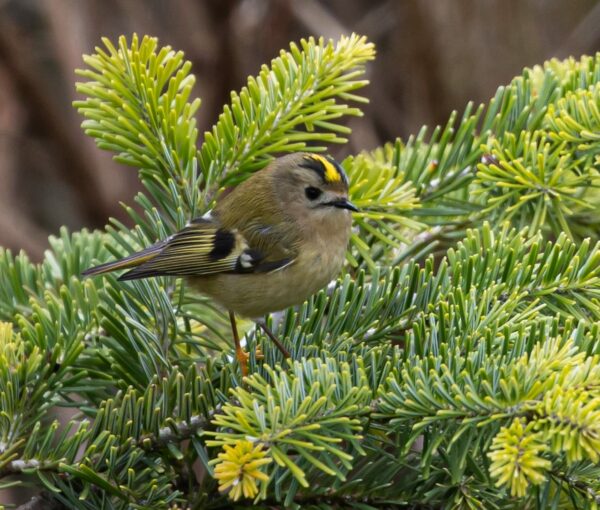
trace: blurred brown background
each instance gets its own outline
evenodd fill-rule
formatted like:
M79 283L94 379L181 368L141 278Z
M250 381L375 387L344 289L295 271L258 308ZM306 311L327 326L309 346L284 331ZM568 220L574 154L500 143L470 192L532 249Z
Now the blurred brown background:
M47 244L46 237L64 223L73 229L103 226L109 216L124 217L118 201L130 201L138 185L135 170L117 165L82 134L71 100L75 99L73 69L82 65L81 53L90 53L103 35L115 40L121 34L157 35L162 43L184 50L199 80L194 92L204 100L197 119L201 133L212 125L232 89L240 89L249 74L253 74L291 41L311 34L335 38L351 31L367 35L377 45L378 57L368 70L372 84L366 92L371 99L364 118L350 121L354 131L349 146L331 148L337 156L372 148L398 136L406 137L426 124L444 123L452 109L462 110L467 101L486 102L500 84L506 83L523 68L550 58L592 53L600 49L600 2L592 0L354 0L319 1L315 0L0 0L0 244L16 250L23 248L38 260Z

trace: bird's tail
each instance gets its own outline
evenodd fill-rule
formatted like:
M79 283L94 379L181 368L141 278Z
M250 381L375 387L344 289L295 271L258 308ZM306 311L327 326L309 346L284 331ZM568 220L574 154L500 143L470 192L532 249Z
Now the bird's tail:
M82 276L93 276L107 273L123 269L135 268L154 258L165 246L164 240L143 250L116 261L106 263L86 269L82 272ZM122 279L124 275L119 279Z

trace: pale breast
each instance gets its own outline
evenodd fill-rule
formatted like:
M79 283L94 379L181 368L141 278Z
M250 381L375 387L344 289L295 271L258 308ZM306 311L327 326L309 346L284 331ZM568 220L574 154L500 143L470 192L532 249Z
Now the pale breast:
M325 286L338 275L344 261L349 232L339 231L334 234L335 240L318 235L305 244L304 248L292 264L280 270L269 273L237 274L221 274L205 277L198 277L191 279L195 287L201 292L211 297L227 309L243 316L255 318L299 304Z

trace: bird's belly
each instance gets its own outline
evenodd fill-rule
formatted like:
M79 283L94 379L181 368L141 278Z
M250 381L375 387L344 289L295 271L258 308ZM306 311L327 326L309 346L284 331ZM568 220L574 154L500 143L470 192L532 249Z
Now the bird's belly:
M269 273L239 274L221 274L205 277L197 277L192 279L194 286L201 292L211 297L229 310L246 317L255 318L302 303L306 299L329 283L338 274L344 259L344 252L338 253L329 253L326 257L320 253L310 256L299 257L293 264L280 270Z

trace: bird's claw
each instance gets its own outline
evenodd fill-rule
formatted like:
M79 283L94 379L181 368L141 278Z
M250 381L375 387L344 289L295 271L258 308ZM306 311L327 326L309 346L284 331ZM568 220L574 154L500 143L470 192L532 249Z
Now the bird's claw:
M238 360L242 374L243 378L244 377L248 375L248 367L249 353L242 348L240 348L236 350L236 356Z

